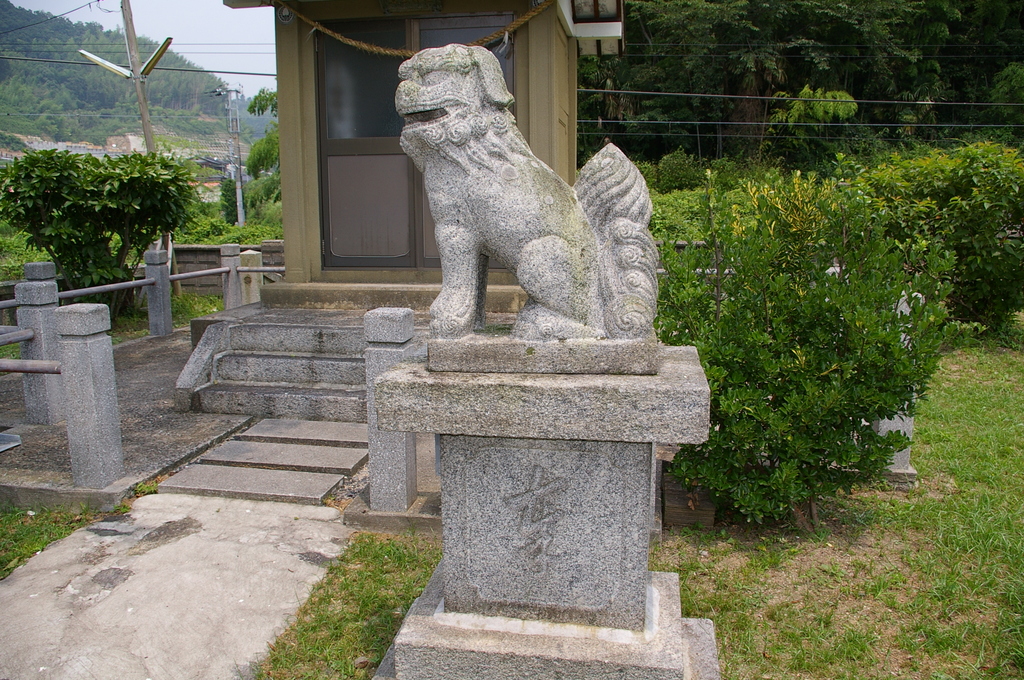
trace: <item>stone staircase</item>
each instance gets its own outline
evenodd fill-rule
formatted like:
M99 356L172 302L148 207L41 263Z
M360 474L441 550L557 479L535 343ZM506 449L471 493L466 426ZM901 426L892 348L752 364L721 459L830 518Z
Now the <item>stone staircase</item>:
M250 415L267 418L284 418L314 421L366 422L366 398L363 353L365 349L361 311L282 309L270 309L246 316L227 317L225 321L208 325L176 383L175 402L180 410Z
M316 422L287 419L268 419L260 422L203 455L194 463L159 484L159 493L177 493L311 504L319 504L346 478L356 473L367 462L367 431L365 423L337 422Z

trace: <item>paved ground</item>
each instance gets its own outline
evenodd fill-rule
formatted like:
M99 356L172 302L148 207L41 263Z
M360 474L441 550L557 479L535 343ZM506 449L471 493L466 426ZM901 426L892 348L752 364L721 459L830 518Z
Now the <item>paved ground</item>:
M42 551L0 583L0 679L182 679L213 680L251 677L251 668L266 652L267 644L279 634L325 570L325 563L340 553L350 533L334 508L182 495L151 495L136 500L130 513L82 529Z
M173 390L176 379L191 353L188 329L181 329L166 337L147 337L117 345L114 352L126 476L102 498L107 499L131 488L134 484L176 467L182 461L192 458L250 422L247 416L216 414L180 413L173 409ZM0 503L13 503L21 506L56 503L62 499L71 506L90 500L89 494L73 488L65 425L46 426L25 424L21 374L0 376L0 430L21 436L23 445L0 453Z

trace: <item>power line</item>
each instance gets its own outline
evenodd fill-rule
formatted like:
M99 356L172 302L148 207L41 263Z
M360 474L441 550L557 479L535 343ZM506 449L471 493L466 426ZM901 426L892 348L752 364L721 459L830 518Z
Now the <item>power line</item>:
M160 71L170 71L191 73L210 74L242 75L259 76L276 77L276 74L271 73L244 72L208 69L192 69L169 67L158 67L153 70ZM0 59L7 60L63 64L86 66L95 66L90 62L23 57L0 55Z
M1024 103L970 102L923 101L836 99L743 95L663 92L578 88L576 92L603 94L627 94L632 95L730 99L773 101L780 103L797 101L808 102L874 104L923 105L993 106L1023 107Z
M32 113L0 112L0 117L44 117L48 116L57 117L87 117L110 118L127 118L138 119L138 114L118 114L96 113L61 112L51 113ZM150 116L154 118L176 119L185 118L194 118L195 114L192 110L184 110L181 114L175 115L156 115ZM223 120L217 118L218 122Z
M92 0L92 1L73 9L60 14L51 16L44 20L17 28L4 31L0 31L0 35L3 35L35 26L37 26L67 15L94 4L98 4L98 0Z
M762 135L752 134L738 134L732 133L710 134L688 133L658 133L601 131L599 132L577 132L577 136L631 136L654 137L700 137L719 136L723 138L757 139L764 140L786 139L805 140L822 140L836 142L865 140L870 141L905 142L912 140L907 137L870 137L866 136L854 137L835 137L807 135L779 135L766 133Z
M684 125L758 126L823 127L843 127L847 128L864 127L877 127L882 128L905 127L949 128L1022 128L1024 124L942 123L917 123L905 122L883 123L837 122L827 122L817 123L809 122L761 121L655 121L633 120L595 119L579 119L578 123L608 124L669 125L679 124Z
M848 55L836 54L820 54L808 53L796 55L779 55L784 58L799 58L812 59L816 58L839 59L878 59L893 58L918 60L927 59L975 59L1008 58L1017 56L1019 52L1012 52L1005 54L963 55L947 55L943 54L933 55L888 53L884 54ZM648 58L652 57L665 58L718 58L731 57L734 53L669 54L649 54L630 53L623 55L627 58Z
M646 46L655 47L705 47L713 45L727 47L761 47L768 46L789 48L802 46L871 48L878 47L901 48L938 48L956 46L948 44L929 44L869 43L857 44L835 43L820 43L813 41L803 41L787 43L779 42L774 43L766 42L728 43L715 42L711 43L704 42L684 43L626 43L626 46L642 47ZM983 44L979 43L971 43L960 46L981 47L1014 47L1016 44L998 43Z
M245 42L233 43L229 42L207 43L195 43L175 42L175 46L274 46L275 43L262 43ZM20 42L14 42L10 43L0 42L0 47L11 46L19 46L46 47L63 48L67 47L66 43L44 43L34 42L30 43ZM111 43L106 42L102 43L81 43L79 47L92 47L96 48L105 47L110 47ZM139 46L154 47L160 44L159 42L149 42L146 40L139 40Z

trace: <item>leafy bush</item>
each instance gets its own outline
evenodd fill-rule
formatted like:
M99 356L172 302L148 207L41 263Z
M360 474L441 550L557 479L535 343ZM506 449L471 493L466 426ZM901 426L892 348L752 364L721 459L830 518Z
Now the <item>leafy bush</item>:
M131 279L145 249L165 231L173 232L185 223L189 206L195 199L190 173L176 161L161 156L136 154L104 158L53 151L29 152L0 172L0 217L25 230L30 244L48 253L63 277L67 288L80 288ZM129 295L113 296L111 311L116 316Z
M877 435L869 423L901 413L913 415L916 395L922 395L937 364L943 288L932 274L949 265L934 253L925 255L930 267L923 273L907 274L898 245L874 228L867 200L833 182L818 182L797 176L791 180L749 189L752 215L744 220L734 212L719 217L721 197L713 197L707 225L708 247L678 253L664 248L663 258L668 275L661 284L659 335L666 344L696 344L711 387L711 429L707 443L683 448L671 470L685 485L706 487L750 520L778 519L822 497L877 478L907 441L901 434ZM908 302L909 315L897 313L899 300Z
M655 238L664 241L685 241L702 240L707 237L706 226L708 209L705 189L687 191L675 191L665 194L651 192L653 207L650 229ZM735 189L724 193L724 198L738 214L748 214L750 207L749 195L745 190Z
M217 245L228 243L257 244L266 239L280 239L283 235L279 217L276 223L268 218L266 222L252 220L242 227L225 222L220 215L220 203L197 203L190 210L187 224L176 233L176 242L183 244L194 244ZM271 214L274 208L270 207L264 210Z
M924 156L907 159L897 157L878 167L848 169L855 187L869 195L887 233L905 243L925 243L930 251L946 249L955 255L956 263L950 274L952 290L947 301L950 316L958 321L980 323L996 331L1012 319L1014 313L1024 309L1024 160L1017 151L989 143L978 143L950 151L935 150ZM910 261L909 266L919 268L922 263Z
M25 262L42 261L47 260L49 256L44 252L27 243L23 232L18 231L6 223L0 221L0 281L8 281L21 279L23 274L23 266Z

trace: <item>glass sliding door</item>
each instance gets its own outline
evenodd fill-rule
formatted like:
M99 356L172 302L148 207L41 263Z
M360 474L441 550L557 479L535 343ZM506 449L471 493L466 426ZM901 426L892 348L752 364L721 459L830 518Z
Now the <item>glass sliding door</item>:
M399 138L403 122L394 109L394 94L399 82L397 71L402 59L365 52L318 34L319 133L323 268L433 268L440 267L434 235L434 227L420 174L400 149ZM473 41L507 25L513 18L513 14L490 14L419 19L390 19L330 24L330 28L348 37L378 46L416 49ZM491 47L499 56L507 82L512 83L512 45L499 42Z

